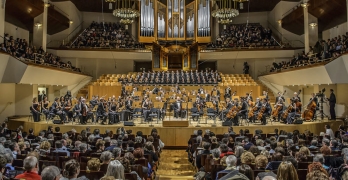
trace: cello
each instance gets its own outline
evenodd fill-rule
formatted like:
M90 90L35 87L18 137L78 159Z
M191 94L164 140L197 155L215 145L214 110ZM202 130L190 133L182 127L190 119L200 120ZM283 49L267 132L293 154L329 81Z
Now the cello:
M302 115L302 118L306 119L304 120L309 120L313 119L313 116L316 111L316 107L317 105L315 101L314 101L316 97L317 99L317 95L315 95L310 101L307 105L305 110L304 111Z
M290 104L283 114L282 119L286 119L287 118L289 113L291 112L294 107L291 102ZM298 95L300 94L302 90L299 90ZM294 101L296 99L291 99L291 101ZM294 102L295 106L296 108L296 105Z
M233 115L235 110L236 112L236 106L233 106L228 112L226 115L227 119L228 117L229 119L235 117ZM236 90L232 95L232 97L236 94Z
M278 117L279 112L282 110L283 106L280 106L278 105L280 101L286 92L286 90L284 90L283 94L280 96L279 97L277 104L275 107L275 109L272 113L272 117L275 121L276 117Z

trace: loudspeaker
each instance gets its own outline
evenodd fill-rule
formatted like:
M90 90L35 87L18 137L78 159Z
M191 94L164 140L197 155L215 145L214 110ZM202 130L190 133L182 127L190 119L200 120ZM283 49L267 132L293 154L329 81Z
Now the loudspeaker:
M134 126L134 122L128 121L124 121L124 126Z
M53 120L53 124L63 124L61 120Z
M294 121L293 124L303 124L303 120L302 119L298 119Z
M222 126L232 126L232 121L226 121L222 123Z

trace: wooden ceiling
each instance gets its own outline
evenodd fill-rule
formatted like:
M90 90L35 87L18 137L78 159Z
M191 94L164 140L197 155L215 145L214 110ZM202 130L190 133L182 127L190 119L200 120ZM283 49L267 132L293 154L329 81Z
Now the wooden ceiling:
M44 4L42 0L12 0L6 1L5 12L5 21L27 30L32 33L34 24L34 18L38 16L43 13L44 9ZM69 18L59 12L55 10L53 6L48 7L48 24L47 33L50 35L57 33L68 28L69 28Z
M311 0L309 2L310 6L308 7L308 11L311 15L315 16L318 20L318 28L319 32L329 29L343 23L347 21L347 17L346 0ZM287 30L293 33L300 35L304 34L304 20L303 11L302 7L299 7L293 11L282 19L282 27Z
M105 0L51 0L52 2L56 2L69 1L73 2L77 8L81 11L92 12L101 12L102 10L102 6L104 6L103 11L107 13L112 13L112 11L114 11L109 9L109 3L105 2ZM248 3L249 5L249 11L252 12L270 11L282 0L251 0L248 2L244 2L243 5L244 8L239 11L242 12L247 12L248 10ZM185 2L186 4L192 1L193 0L186 0ZM162 3L167 1L165 0L160 0ZM285 0L288 1L296 1L294 0ZM115 4L113 4L113 9L115 6Z

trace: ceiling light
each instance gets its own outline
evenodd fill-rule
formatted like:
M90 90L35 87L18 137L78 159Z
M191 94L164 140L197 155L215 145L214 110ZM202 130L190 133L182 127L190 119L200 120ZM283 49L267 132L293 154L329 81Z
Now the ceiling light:
M29 7L27 10L28 13L31 13L32 11L31 7L30 9Z
M50 3L46 3L43 5L47 8L51 6Z
M316 27L317 25L317 23L313 22L314 23L310 23L308 24L312 27Z
M112 10L113 9L112 4L113 3L117 2L115 1L117 0L105 0L105 2L109 3L109 9Z
M282 20L280 19L277 21L280 26L282 24Z
M36 24L35 22L35 27L39 28L40 27L42 26L42 23L37 22Z
M73 21L71 20L70 19L69 24L73 24Z
M309 3L305 2L307 3L303 3L302 2L301 7L306 8L309 6Z

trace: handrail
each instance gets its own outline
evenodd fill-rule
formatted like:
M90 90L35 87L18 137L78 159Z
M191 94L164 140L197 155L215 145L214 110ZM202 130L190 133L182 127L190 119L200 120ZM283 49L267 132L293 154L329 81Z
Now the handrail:
M74 42L70 43L71 44L67 47L71 47L76 41L80 35L84 33L87 29L88 28L85 29L79 34L77 36L73 41Z
M284 17L289 14L296 9L295 8L296 7L297 7L296 10L299 6L300 7L302 3L302 0L300 2L292 8L290 9L281 16Z
M0 115L5 111L7 107L13 103L14 102L7 102L4 108L0 111Z
M276 94L278 92L281 92L278 88L274 86L271 82L263 79L261 80L259 79L260 82L265 85L268 89L273 90L269 88L268 88L266 84L263 82L266 82L275 89L278 91L276 92L273 92L273 94Z
M78 84L79 85L84 81L86 80L84 79L89 79L91 77L87 77L83 78L83 79L79 81L79 83L75 85L76 86L72 88L71 91L73 91L76 87L77 89ZM91 80L90 79L90 81L91 81Z
M57 7L58 6L52 5L54 9L58 11L62 14L63 14L67 17L69 17L69 15L59 8Z
M62 45L69 44L70 40L70 35L71 37L73 33L76 33L76 31L80 28L81 30L82 24L85 22L83 21L71 32L62 40L52 40L48 43L47 44L48 48L50 44L53 44L53 42L58 42L56 46L57 47L61 46ZM73 34L75 35L77 34Z

